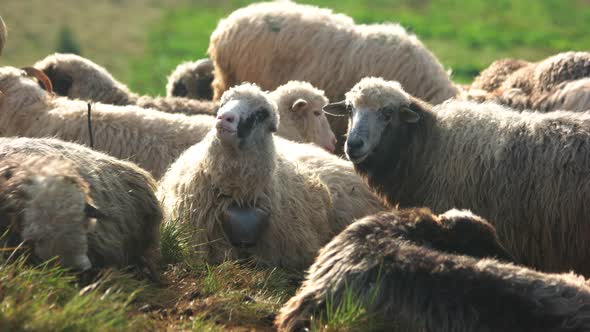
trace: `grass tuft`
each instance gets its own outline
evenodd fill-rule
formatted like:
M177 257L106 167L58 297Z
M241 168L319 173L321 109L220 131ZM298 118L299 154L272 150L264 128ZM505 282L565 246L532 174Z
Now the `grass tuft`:
M26 256L23 255L11 262L7 262L5 257L0 258L0 330L7 331L102 331L106 330L113 331L142 330L151 327L150 323L140 315L129 317L130 303L136 299L141 289L130 290L123 287L131 278L120 275L112 278L107 274L103 275L94 283L80 290L77 276L60 267L48 262L38 266L32 266L26 262ZM138 285L134 280L133 285Z

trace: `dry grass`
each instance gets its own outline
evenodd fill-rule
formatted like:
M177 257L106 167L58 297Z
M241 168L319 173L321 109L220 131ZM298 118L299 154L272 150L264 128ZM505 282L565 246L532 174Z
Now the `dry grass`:
M109 70L123 77L127 77L132 73L128 67L129 59L140 57L147 51L145 47L149 29L160 20L165 10L189 4L190 0L106 0L102 1L84 0L63 0L57 1L35 0L3 0L0 9L0 14L6 22L8 30L8 41L0 61L1 65L23 66L30 65L36 61L56 51L57 41L59 32L66 24L73 31L76 39L80 44L82 55L102 64Z

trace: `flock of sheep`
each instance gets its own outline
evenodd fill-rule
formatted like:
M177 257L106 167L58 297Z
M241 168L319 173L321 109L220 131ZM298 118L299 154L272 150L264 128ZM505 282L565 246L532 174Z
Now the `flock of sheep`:
M406 331L590 331L590 260L590 112L590 52L565 52L535 63L511 59L496 60L467 87L455 84L430 50L398 24L357 25L347 16L312 6L283 1L251 4L222 19L210 38L209 58L180 65L168 78L166 97L139 96L92 61L75 55L54 54L25 69L0 66L0 231L10 230L0 245L13 248L27 242L35 257L44 260L57 256L64 266L83 271L92 268L133 266L153 280L159 280L159 230L162 223L178 222L190 226L196 256L214 264L229 259L253 259L260 265L308 272L300 290L279 312L274 325L283 332L307 329L352 292L386 328L400 323ZM0 52L6 41L6 28L0 19Z

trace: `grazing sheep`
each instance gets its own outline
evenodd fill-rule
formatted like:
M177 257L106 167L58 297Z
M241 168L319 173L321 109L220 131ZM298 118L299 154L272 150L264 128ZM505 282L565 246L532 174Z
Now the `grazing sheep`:
M170 168L160 183L159 194L164 207L166 221L178 220L191 225L196 230L193 241L204 258L210 262L219 262L227 258L239 258L250 255L263 264L302 270L311 263L319 248L346 225L351 223L356 215L366 215L381 210L382 206L375 196L367 189L355 188L354 183L363 186L362 180L350 172L351 178L340 184L323 182L335 168L336 163L332 159L340 159L311 145L297 144L272 135L278 125L275 101L254 85L245 84L230 89L222 98L216 126L203 141L187 150ZM326 168L320 172L302 162L295 162L288 157L294 151L305 147L310 154L325 155ZM241 230L244 234L227 234L229 230L240 228L240 219L232 224L232 216L241 214L256 232L242 226ZM344 216L334 207L343 206L345 202L353 206L362 205L361 209L343 220ZM247 247L232 247L229 243L246 243Z
M559 110L566 110L576 112L584 112L590 110L590 77L587 78L564 82L557 85L550 91L531 90L527 90L520 88L512 88L504 90L498 90L492 93L480 92L472 90L468 91L465 99L480 102L486 101L508 106L516 110L532 110L540 112L549 112Z
M474 80L470 87L471 88L484 90L490 92L495 90L500 87L511 74L520 69L530 64L529 62L522 60L508 58L495 61L487 68L480 73Z
M183 105L193 108L194 103L214 103L203 101L189 101L185 98L164 98L138 97L129 91L127 87L113 79L111 75L103 68L92 62L76 55L55 54L37 63L35 67L48 75L55 88L57 94L77 99L87 99L97 102L119 105L130 105L135 104L145 108L151 108L163 111L176 111L190 115L200 113L214 116L219 103L205 112L182 111ZM290 113L278 130L277 134L300 142L312 142L334 152L334 134L326 124L327 120L321 109L327 101L323 92L304 82L288 82L284 87L280 87L273 95L281 106L278 111L285 116Z
M56 256L63 266L83 271L88 270L92 265L87 254L88 249L87 244L88 234L92 227L98 213L90 198L88 185L76 172L70 163L56 158L16 155L0 160L0 235L0 248L18 248L21 242L25 242L33 247L35 256L45 261Z
M159 228L162 217L161 209L155 195L156 184L149 174L135 165L94 151L79 145L54 139L10 138L0 138L0 161L14 163L14 167L3 170L0 180L9 190L16 189L15 196L9 198L20 202L22 209L2 211L23 221L19 222L24 240L29 230L38 242L34 242L35 246L41 244L40 253L36 247L34 251L44 259L55 253L61 254L64 250L76 258L87 244L88 258L93 267L113 266L117 267L136 266L147 269L151 277L158 279L155 273L159 257ZM90 217L98 217L94 230L90 232L86 229L87 223L80 212L93 212L85 208L85 203L94 202L100 210L100 214L90 213ZM33 163L28 163L32 158L55 158L59 163L43 165L43 159ZM76 221L80 227L70 229L68 225ZM81 267L87 268L89 262L82 260ZM59 229L72 233L60 234ZM64 162L70 166L61 168ZM86 232L88 238L82 238Z
M200 101L177 97L161 97L141 96L132 92L123 84L117 81L102 67L85 58L72 54L62 54L56 53L37 62L34 67L44 72L52 82L56 94L74 99L81 99L116 105L135 105L145 108L151 108L170 113L181 113L189 115L204 114L215 115L218 104L210 101Z
M534 63L519 60L505 59L494 62L475 79L474 84L462 95L463 99L479 101L492 101L520 110L533 110L543 112L559 110L582 111L590 110L590 52L564 52Z
M178 65L168 78L166 88L166 97L184 97L192 99L212 100L213 96L212 84L214 67L212 61L207 58L192 62L185 62Z
M398 204L402 207L427 206L437 213L456 207L470 209L494 223L501 239L521 262L548 271L560 271L574 269L581 274L590 275L590 224L587 219L589 213L590 183L587 179L590 169L590 113L559 112L543 113L520 113L496 104L479 104L462 101L452 101L433 107L407 94L397 82L389 82L379 78L364 78L346 95L346 101L325 106L325 111L351 115L351 126L346 144L346 153L358 172L367 179L369 185L393 205Z
M135 106L115 106L103 104L92 104L92 123L94 138L94 148L118 158L131 160L150 172L157 178L161 177L170 164L186 149L201 140L215 123L215 118L206 115L187 116L182 114L169 114ZM87 118L87 104L82 101L53 96L42 89L22 70L3 66L0 70L0 89L4 94L0 109L0 136L53 137L89 146L89 138Z
M1 16L0 17L0 56L2 53L2 51L6 42L7 38L7 31L6 26Z
M357 221L337 236L321 250L298 293L282 308L275 324L279 331L302 331L313 326L314 321L325 321L328 309L340 307L350 296L363 305L370 320L362 327L391 328L399 324L405 327L399 331L497 332L550 331L590 331L590 291L583 278L571 274L565 275L545 274L492 259L479 259L499 255L509 259L496 237L493 228L470 212L453 210L437 217L427 210L412 209L377 214Z
M208 53L215 66L213 86L214 100L218 100L225 90L242 82L252 82L267 90L274 89L290 80L306 81L325 91L329 100L341 100L349 89L362 78L368 76L377 76L400 81L409 92L427 101L438 103L455 96L459 91L438 61L415 36L406 32L404 28L396 24L357 25L350 17L310 5L302 5L287 1L276 1L253 4L237 10L221 21L211 36ZM347 122L337 118L329 118L333 130L337 136L341 147L345 139Z

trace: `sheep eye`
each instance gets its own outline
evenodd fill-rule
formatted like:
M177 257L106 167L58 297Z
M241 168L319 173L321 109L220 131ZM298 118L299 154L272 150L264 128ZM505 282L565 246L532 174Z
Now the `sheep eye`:
M319 111L314 111L313 114L317 117L319 117L321 114L321 112Z
M393 115L393 110L385 108L386 109L381 109L380 112L382 115L386 120L390 120Z

